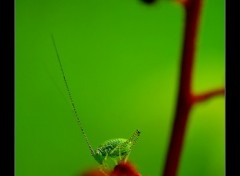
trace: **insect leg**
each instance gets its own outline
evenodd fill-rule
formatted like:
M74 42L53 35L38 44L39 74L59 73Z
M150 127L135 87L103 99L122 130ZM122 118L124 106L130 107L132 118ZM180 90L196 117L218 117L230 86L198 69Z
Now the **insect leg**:
M140 131L138 130L136 130L129 139L125 142L119 145L115 148L112 150L112 152L115 151L116 148L119 147L125 147L123 146L129 144L127 143L132 143L131 149L132 147L136 142L140 134Z
M126 162L131 152L132 148L135 144L140 134L140 131L138 130L136 130L130 138L125 142L119 146L118 145L119 149L119 154L120 160L124 160L124 162ZM123 158L121 158L121 153L120 155L121 148L125 148L123 147L129 145L127 144L131 144L130 147L130 148L126 155L123 156Z
M130 152L123 158L124 162L126 162L127 161L130 154Z
M105 176L109 176L108 175L104 170L104 169L100 167L99 171L100 170Z
M108 153L107 153L103 160L102 166L103 164L104 168L107 168L105 169L109 168L108 164L106 162L108 157Z
M126 154L122 154L122 149L124 151L125 148L127 143L123 143L121 144L120 144L113 149L110 154L111 154L117 150L118 150L119 155L118 153L119 161L125 161L126 160L126 156L127 158L130 152Z
M140 131L138 130L136 130L133 134L126 142L126 143L131 142L134 144L135 144L140 134Z
M130 143L132 143L130 147L129 152L128 151L127 155L125 155L123 159L124 161L125 162L126 162L132 150L132 147L135 145L137 138L135 139Z
M117 150L119 150L119 155L121 151L120 150L120 149L123 145L125 143L121 144L120 144L115 147L115 148L110 151L110 156L112 154Z
M119 147L118 151L119 149L119 156L120 162L122 160L121 155L121 147Z

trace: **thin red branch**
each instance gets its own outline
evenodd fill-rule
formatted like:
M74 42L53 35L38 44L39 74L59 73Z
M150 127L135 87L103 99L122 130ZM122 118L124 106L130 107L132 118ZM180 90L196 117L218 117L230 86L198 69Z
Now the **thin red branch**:
M225 91L225 90L224 88L220 88L218 89L212 90L205 93L199 94L200 95L195 95L193 98L193 102L196 103L198 103L206 101L214 97L224 95Z
M176 176L178 170L180 158L181 156L187 124L189 117L189 113L193 103L191 93L192 77L192 73L194 60L195 48L197 32L200 14L201 9L202 5L202 0L189 0L182 4L184 8L185 12L185 20L184 39L183 48L181 60L180 79L178 97L176 109L171 137L169 146L165 165L163 173L163 176Z

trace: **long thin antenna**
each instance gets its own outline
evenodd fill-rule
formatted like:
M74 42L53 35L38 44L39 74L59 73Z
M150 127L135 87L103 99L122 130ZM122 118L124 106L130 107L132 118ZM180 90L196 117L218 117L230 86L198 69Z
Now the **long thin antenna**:
M63 68L60 58L56 45L55 40L53 34L51 35L53 44L56 52L58 61L61 69L61 71L64 81L68 94L71 104L72 108L73 108L74 114L76 118L77 122L80 127L81 131L88 146L90 150L92 156L95 152L94 151L84 130L82 126L81 122L76 109L72 96L67 82Z

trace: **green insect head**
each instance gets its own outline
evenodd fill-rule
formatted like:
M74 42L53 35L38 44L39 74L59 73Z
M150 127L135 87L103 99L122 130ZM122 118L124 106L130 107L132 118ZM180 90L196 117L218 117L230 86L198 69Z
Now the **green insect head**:
M92 154L92 155L96 161L100 164L103 164L103 161L105 157L104 157L99 149L98 149L93 153Z

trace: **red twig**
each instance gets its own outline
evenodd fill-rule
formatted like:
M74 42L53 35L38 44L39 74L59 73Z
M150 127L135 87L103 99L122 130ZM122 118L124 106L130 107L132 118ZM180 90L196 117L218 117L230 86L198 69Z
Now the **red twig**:
M181 65L180 76L179 89L177 103L172 132L165 165L163 173L163 176L176 176L178 169L185 135L187 124L189 117L189 113L193 104L207 100L213 97L224 93L224 89L215 90L199 95L194 95L191 88L192 82L192 75L195 53L195 48L196 42L197 32L202 4L202 0L177 0L183 5L185 12L185 20L184 39L182 55L181 60Z
M215 90L214 90L206 92L207 93L203 93L199 95L195 95L193 101L195 102L193 103L198 103L203 102L210 99L211 98L215 97L216 96L224 95L225 91L224 88L220 88Z
M180 79L178 97L177 104L172 132L166 160L163 176L175 176L177 172L178 167L184 139L185 132L191 106L192 106L191 86L192 74L192 70L193 66L195 49L197 29L198 27L199 18L201 6L201 0L189 0L183 4L185 12L185 18L184 41L181 62Z

